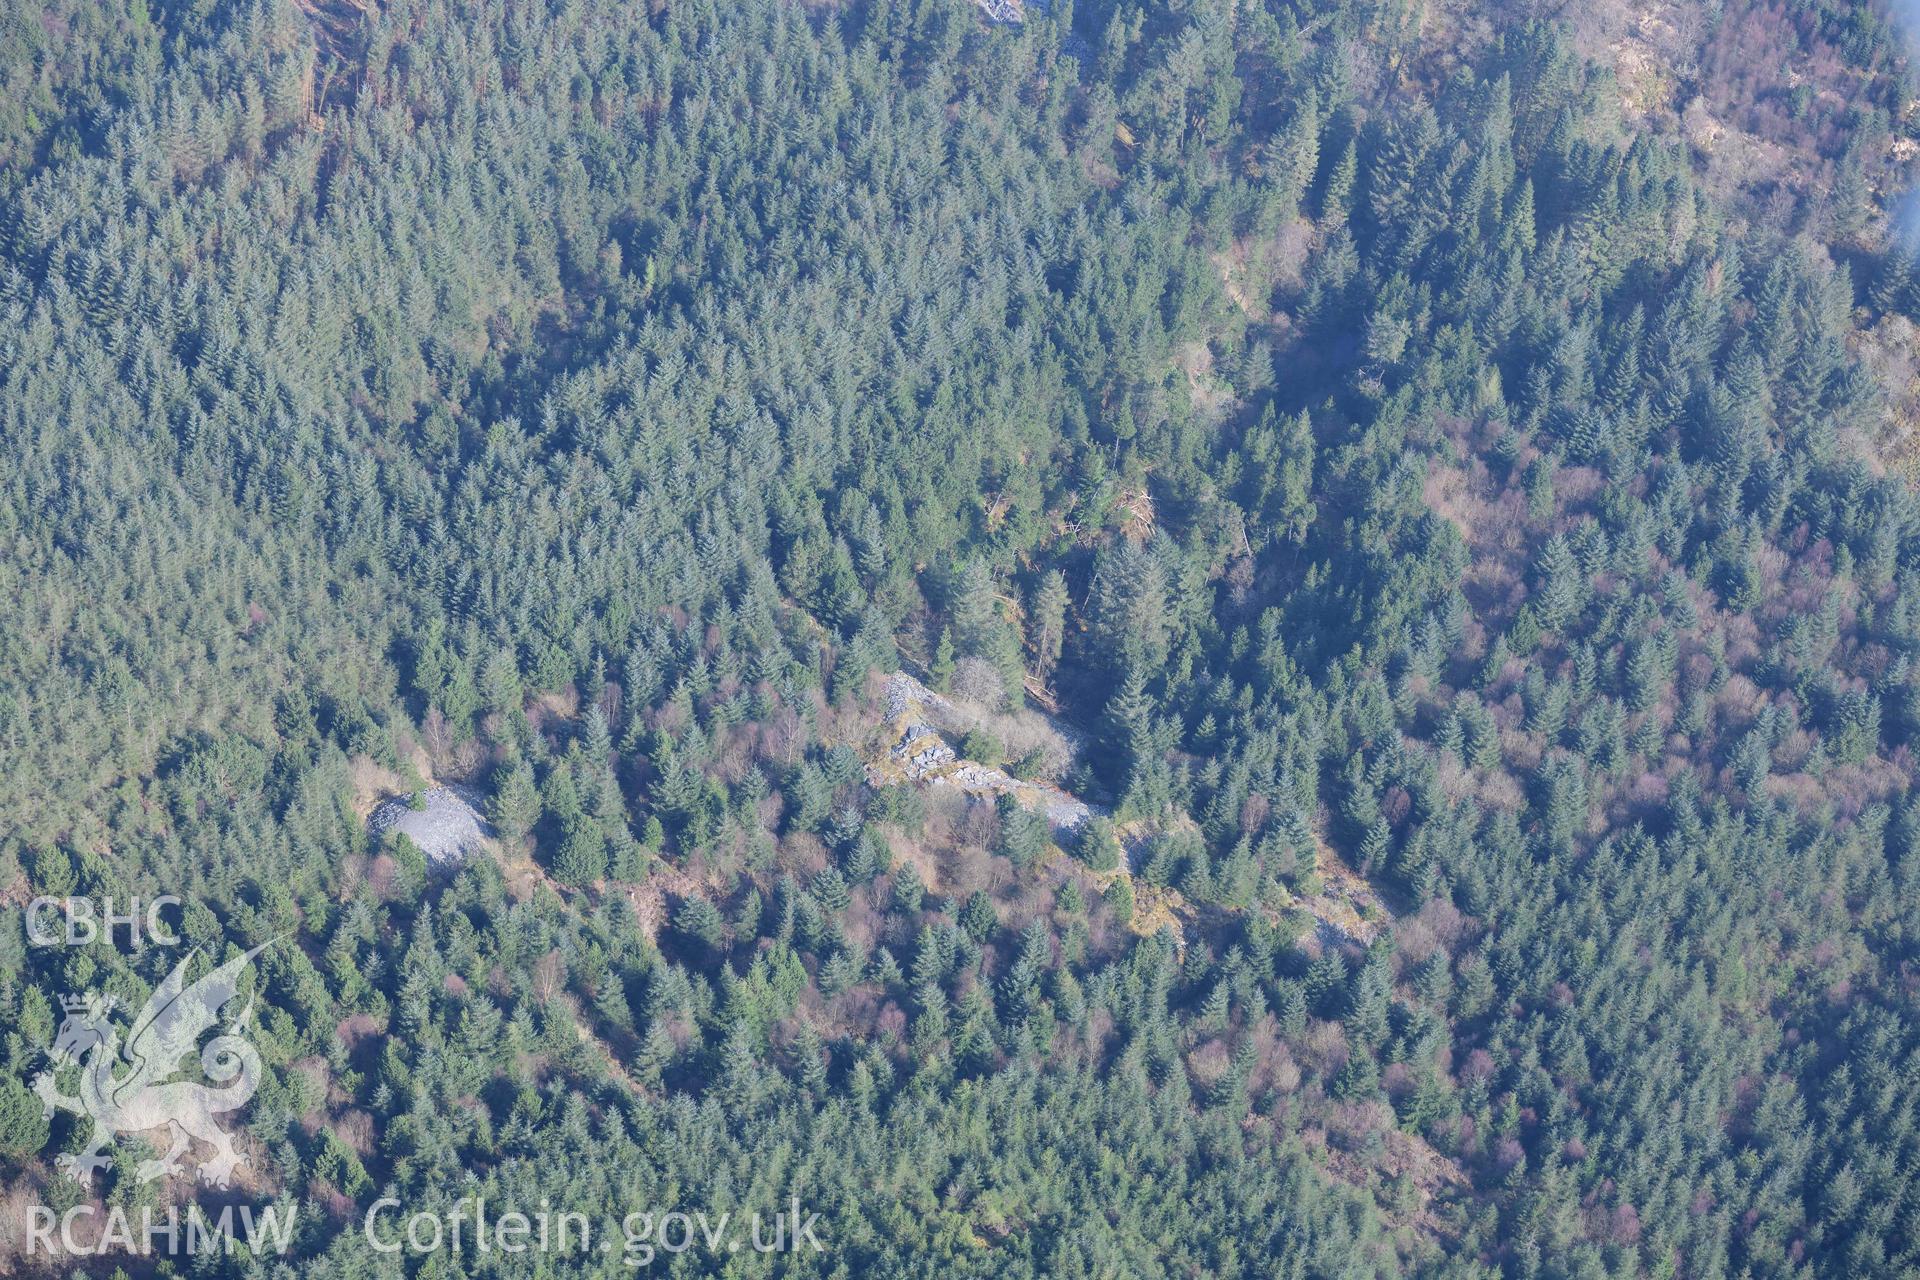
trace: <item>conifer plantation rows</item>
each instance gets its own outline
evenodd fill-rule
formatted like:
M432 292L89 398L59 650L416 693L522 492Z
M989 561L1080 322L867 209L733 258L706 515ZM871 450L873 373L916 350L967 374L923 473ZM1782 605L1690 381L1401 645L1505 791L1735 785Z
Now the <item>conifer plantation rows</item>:
M133 1176L166 1139L123 1137L90 1188L55 1168L88 1129L30 1092L76 992L110 992L124 1021L194 946L195 975L272 938L245 980L264 1076L232 1128L252 1163L235 1196L299 1209L289 1253L160 1264L202 1277L509 1277L526 1259L375 1254L360 1227L381 1196L441 1213L459 1201L774 1214L802 1197L827 1250L662 1256L666 1275L874 1277L1789 1278L1920 1276L1920 670L1920 520L1905 437L1920 293L1888 223L1914 121L1901 35L1858 0L1670 6L1691 47L1636 70L1612 55L1625 12L1355 0L1028 0L1021 22L994 21L967 0L131 0L35 0L0 19L0 1203L165 1205L196 1192ZM180 948L31 945L22 908L34 896L179 897ZM491 836L451 868L366 822L375 804L450 782L478 795ZM617 1255L542 1259L540 1275L633 1275Z

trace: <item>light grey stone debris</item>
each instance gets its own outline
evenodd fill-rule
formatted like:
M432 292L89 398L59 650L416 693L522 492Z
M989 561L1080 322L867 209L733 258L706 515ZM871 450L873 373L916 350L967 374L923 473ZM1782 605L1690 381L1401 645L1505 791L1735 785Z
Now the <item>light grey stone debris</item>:
M424 808L413 809L410 794L391 797L376 807L369 819L369 827L377 842L392 833L405 834L435 866L457 866L481 847L481 841L493 837L494 831L484 817L480 796L469 788L453 785L429 787L423 794Z

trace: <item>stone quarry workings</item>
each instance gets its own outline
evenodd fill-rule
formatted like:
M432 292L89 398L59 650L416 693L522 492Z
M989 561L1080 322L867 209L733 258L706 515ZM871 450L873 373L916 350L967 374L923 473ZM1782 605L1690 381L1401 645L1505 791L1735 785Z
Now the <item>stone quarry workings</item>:
M971 794L989 796L1009 794L1029 808L1043 811L1056 833L1072 833L1095 811L1090 805L1060 788L1044 783L1015 777L998 767L962 759L948 738L958 738L975 725L975 716L903 671L889 676L886 688L887 727L897 735L883 762L869 765L869 778L877 783L900 778L932 786L952 786Z

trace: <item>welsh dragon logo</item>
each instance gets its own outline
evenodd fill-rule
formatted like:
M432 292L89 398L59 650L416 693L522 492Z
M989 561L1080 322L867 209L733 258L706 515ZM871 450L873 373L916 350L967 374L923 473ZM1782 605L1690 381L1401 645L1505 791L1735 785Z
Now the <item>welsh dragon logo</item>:
M199 1050L200 1067L215 1086L174 1078L182 1069L182 1058L195 1052L201 1035L218 1025L220 1010L236 997L239 974L270 942L237 956L188 986L185 975L198 948L189 953L153 993L134 1022L123 1049L110 1017L112 996L65 997L66 1017L48 1054L57 1067L80 1064L78 1095L62 1092L53 1069L40 1072L32 1083L50 1118L57 1107L92 1121L91 1137L83 1151L58 1155L56 1166L84 1185L110 1161L106 1152L116 1135L168 1128L171 1145L161 1158L142 1162L135 1172L140 1183L179 1173L192 1138L212 1146L215 1155L197 1166L200 1181L226 1189L234 1171L247 1163L214 1115L242 1107L255 1092L263 1070L257 1050L240 1034L251 1016L252 999L223 1031Z

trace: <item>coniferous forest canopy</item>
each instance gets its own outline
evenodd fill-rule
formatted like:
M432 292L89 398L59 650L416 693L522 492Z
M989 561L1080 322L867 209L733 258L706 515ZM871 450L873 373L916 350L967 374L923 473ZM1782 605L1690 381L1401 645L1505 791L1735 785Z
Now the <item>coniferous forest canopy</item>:
M1920 1277L1920 515L1910 434L1920 416L1920 287L1901 233L1917 102L1896 13L1862 0L1555 6L1520 0L1086 0L986 10L964 0L18 0L0 15L0 895L0 1194L13 1273L309 1277L635 1275L619 1257L388 1256L361 1236L375 1201L779 1211L796 1195L818 1214L825 1251L662 1254L671 1275L879 1277ZM192 947L196 974L266 942L246 980L259 1089L227 1122L250 1161L229 1192L134 1176L166 1137L123 1137L86 1187L55 1165L89 1130L32 1093L75 992L111 993L124 1026ZM23 1205L166 1205L194 1197L298 1208L286 1253L64 1261L19 1252ZM167 895L182 947L31 944L29 899ZM447 786L473 802L490 834L451 863L367 818Z

